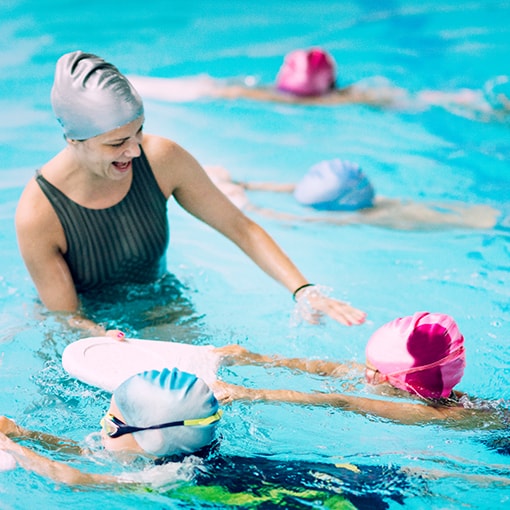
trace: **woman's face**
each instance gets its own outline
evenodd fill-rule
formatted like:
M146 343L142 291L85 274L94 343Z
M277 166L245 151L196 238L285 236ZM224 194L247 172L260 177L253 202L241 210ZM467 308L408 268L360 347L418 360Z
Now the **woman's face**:
M130 123L98 136L82 141L69 140L70 147L74 150L80 166L89 170L97 177L113 180L122 180L131 174L132 168L132 160L141 154L140 144L142 143L143 135L142 131L143 127L144 117L142 116Z

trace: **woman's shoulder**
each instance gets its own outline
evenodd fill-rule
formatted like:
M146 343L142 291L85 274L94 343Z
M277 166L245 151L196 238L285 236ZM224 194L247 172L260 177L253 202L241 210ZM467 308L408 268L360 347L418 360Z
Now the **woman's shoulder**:
M145 134L142 144L144 152L161 189L167 198L171 195L174 189L188 179L195 169L200 167L196 160L182 147L178 144L170 139L155 135Z
M48 202L36 180L36 175L34 175L26 185L19 199L16 214L18 219L19 218L23 217L26 212L29 216L36 212L40 214ZM40 170L37 170L37 174L39 174Z
M62 231L59 221L54 209L37 182L35 176L27 184L18 202L15 215L15 222L17 234L19 239L35 239L43 235L49 243L56 243L60 246L64 243Z
M189 152L177 143L167 138L150 134L145 134L142 144L142 147L146 156L154 170L163 168L165 171L171 169L177 172L181 169L185 169L191 166L199 166L197 162Z
M183 151L182 147L177 143L170 139L162 136L151 134L144 134L142 145L145 154L151 163L152 164L170 163L172 159L180 155Z

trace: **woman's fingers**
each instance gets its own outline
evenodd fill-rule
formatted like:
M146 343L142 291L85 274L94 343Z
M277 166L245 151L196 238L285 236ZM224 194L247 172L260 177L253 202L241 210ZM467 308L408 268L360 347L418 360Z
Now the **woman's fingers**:
M311 323L315 324L319 323L322 315L327 315L334 320L348 326L361 324L365 322L366 317L366 313L354 307L347 303L337 300L326 295L316 286L310 286L300 292L297 298L297 306L300 317Z
M124 341L125 339L125 333L120 330L108 330L105 335L109 337L111 337L119 341Z

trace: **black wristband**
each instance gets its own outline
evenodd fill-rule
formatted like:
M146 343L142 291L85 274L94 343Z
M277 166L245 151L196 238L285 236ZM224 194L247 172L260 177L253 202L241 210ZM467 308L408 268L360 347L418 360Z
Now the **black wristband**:
M296 302L296 296L299 291L307 287L314 286L316 285L312 283L307 283L305 284L300 286L293 292L292 296L294 301Z

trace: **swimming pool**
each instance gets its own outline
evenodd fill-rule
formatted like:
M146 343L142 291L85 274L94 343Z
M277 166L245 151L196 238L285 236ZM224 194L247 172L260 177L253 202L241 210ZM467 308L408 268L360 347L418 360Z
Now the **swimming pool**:
M509 400L509 213L510 196L508 122L480 122L434 107L418 111L381 110L358 106L318 108L256 103L238 100L171 104L146 101L146 131L170 136L192 152L202 163L223 165L239 180L295 181L316 161L338 156L360 163L381 195L416 200L453 200L471 204L483 203L502 211L495 229L403 232L362 225L344 227L279 222L256 216L312 280L333 287L337 296L369 312L367 325L348 329L330 322L318 327L292 325L290 297L225 240L171 205L172 244L168 254L168 267L187 285L193 308L188 319L170 329L173 335L189 336L196 342L239 343L253 350L291 355L363 360L365 342L378 325L421 309L452 314L466 338L467 369L459 389L485 398ZM130 74L176 77L205 73L218 78L251 76L263 83L271 83L285 52L319 43L331 52L339 64L340 85L380 75L408 91L481 89L488 80L507 73L510 2L502 2L374 2L225 2L201 1L177 6L158 0L145 6L137 2L89 2L85 8L58 0L43 3L11 0L0 5L1 103L5 122L0 128L2 155L0 194L2 272L0 279L0 413L18 419L23 425L78 439L94 431L106 403L106 395L67 379L58 361L64 346L76 336L37 305L34 290L16 248L13 218L18 195L36 167L62 148L61 132L50 111L49 96L55 60L64 52L80 48L99 53ZM449 476L425 484L414 474L401 486L390 476L378 487L367 479L363 490L380 494L391 508L402 506L387 494L401 494L406 508L498 508L508 502L510 490L488 477L509 478L508 457L488 431L447 429L436 426L406 427L331 410L260 404L230 407L222 426L222 453L277 461L401 466L410 470L441 471ZM191 503L167 486L149 492L73 491L19 470L0 473L0 510L24 508L37 498L39 508L90 508L106 504L112 508L183 508ZM281 371L243 368L224 375L231 381L256 386L294 387L305 390L343 389L342 383ZM297 212L290 197L251 193L253 202L280 210ZM134 303L120 322L134 333L153 331L150 318L139 324ZM97 471L116 469L101 457L95 460L74 461L74 465ZM469 476L486 476L484 483ZM193 507L209 504L196 499Z

